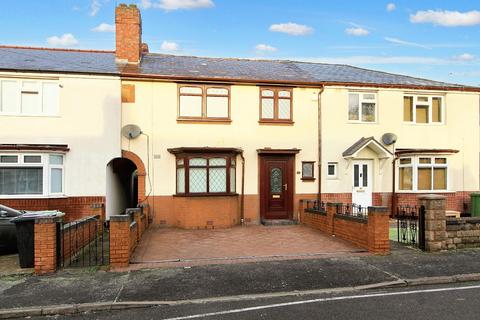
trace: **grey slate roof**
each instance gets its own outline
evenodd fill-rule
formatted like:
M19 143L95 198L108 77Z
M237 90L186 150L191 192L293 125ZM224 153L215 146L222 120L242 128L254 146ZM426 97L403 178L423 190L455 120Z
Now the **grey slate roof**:
M56 50L41 48L0 47L0 70L78 73L89 73L136 76L190 79L228 80L277 83L308 84L317 85L325 83L331 84L340 83L422 87L461 89L466 88L480 90L479 88L465 86L364 69L346 65L300 62L285 60L259 60L220 58L209 58L148 53L144 55L140 65L124 65L115 63L115 52L86 51L76 50Z

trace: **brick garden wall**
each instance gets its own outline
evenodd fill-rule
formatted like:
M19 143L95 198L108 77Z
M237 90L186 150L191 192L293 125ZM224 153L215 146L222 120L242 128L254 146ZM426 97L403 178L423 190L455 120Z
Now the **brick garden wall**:
M446 219L446 226L447 236L446 243L447 249L460 249L465 248L480 247L480 218L463 218L459 219Z

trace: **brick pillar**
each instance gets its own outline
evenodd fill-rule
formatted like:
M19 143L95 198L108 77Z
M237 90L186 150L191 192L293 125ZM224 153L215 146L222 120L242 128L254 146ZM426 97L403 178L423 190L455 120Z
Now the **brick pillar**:
M59 218L46 217L42 218L38 218L35 220L34 231L34 270L36 274L41 275L53 273L57 271L57 222L60 221Z
M335 215L337 212L337 208L342 204L340 203L330 203L330 202L326 204L327 222L327 228L326 232L332 235L336 234L335 233L335 228L334 223L335 219Z
M298 213L298 223L301 225L304 219L304 211L306 207L306 203L308 200L301 199L299 202Z
M390 250L389 231L389 212L387 207L377 207L373 206L368 208L368 251L377 254L383 254L381 255L389 254Z
M111 268L128 267L130 258L130 216L127 214L123 215L114 215L110 217L110 264Z
M422 195L418 197L418 204L421 209L422 205L425 209L425 251L437 251L446 249L446 241L447 237L446 232L446 196L438 195L430 194L432 195Z

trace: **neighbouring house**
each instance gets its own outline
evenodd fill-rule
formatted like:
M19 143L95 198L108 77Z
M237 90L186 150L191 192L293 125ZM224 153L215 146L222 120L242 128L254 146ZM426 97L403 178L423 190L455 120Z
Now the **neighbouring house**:
M479 88L446 83L340 65L284 61L192 57L150 53L141 38L142 24L140 12L135 6L120 5L116 9L116 52L96 52L4 47L0 49L0 69L5 80L28 81L39 78L57 82L57 113L23 118L21 103L14 116L4 116L2 97L0 124L11 134L0 136L5 156L28 153L8 145L63 145L62 150L51 155L62 154L64 186L59 194L44 191L56 184L55 161L42 152L43 176L39 178L25 168L35 167L24 162L0 163L0 197L18 200L10 181L17 185L22 198L50 201L93 196L106 205L106 216L119 213L127 206L148 203L154 224L187 228L217 228L275 220L297 220L299 199L318 199L331 202L355 203L364 206L402 204L416 204L417 195L423 193L447 194L449 210L464 211L470 192L479 190L480 139ZM36 177L44 181L42 194L30 193ZM23 87L18 87L18 100L23 101Z

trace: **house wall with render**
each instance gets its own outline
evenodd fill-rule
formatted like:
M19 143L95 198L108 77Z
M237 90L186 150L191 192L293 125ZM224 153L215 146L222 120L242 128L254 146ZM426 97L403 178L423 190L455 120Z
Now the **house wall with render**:
M149 137L151 154L147 153L147 137L143 136L130 140L123 138L121 147L138 155L146 166L150 163L148 171L151 181L146 180L146 193L157 224L190 228L227 227L239 223L240 215L240 196L200 197L176 197L176 157L166 149L178 147L231 147L243 149L245 160L245 222L250 223L259 223L260 218L259 197L259 167L257 150L268 147L274 149L301 149L295 158L295 213L300 198L314 198L318 188L317 181L301 181L301 161L318 161L317 117L319 88L293 88L293 125L264 125L259 123L259 87L252 85L231 85L231 123L225 124L184 122L177 121L178 95L177 83L148 81L122 81L135 86L135 103L122 103L122 124L137 124ZM238 194L241 190L241 160L238 155L236 170L236 188ZM318 173L315 167L316 178Z
M55 196L0 196L0 203L18 209L36 210L55 209L65 211L69 220L94 214L102 214L106 191L106 165L112 159L121 156L120 141L121 105L120 94L121 86L119 77L106 76L54 74L8 73L0 73L0 79L42 80L46 79L58 81L59 87L59 114L51 116L20 116L0 114L0 125L2 133L0 137L0 144L68 144L69 151L65 153L64 164L64 194ZM1 150L0 153L21 153L23 150L5 151ZM40 153L35 151L29 151L25 153Z
M479 101L478 93L451 91L431 91L403 89L353 88L339 87L327 87L321 96L322 112L322 154L324 171L322 183L323 200L328 201L350 202L352 191L352 163L342 157L342 152L362 137L372 136L380 142L383 134L389 132L396 134L398 138L394 148L443 149L456 149L458 153L447 155L448 161L448 192L437 192L447 197L447 209L463 211L463 202L469 202L469 193L479 190L479 154L480 150ZM443 124L413 124L403 122L403 97L408 94L429 95L437 95L445 98L445 120ZM392 158L382 163L374 152L366 148L357 158L362 159L373 159L373 205L390 206L392 187ZM373 92L377 94L377 117L375 123L353 123L348 120L348 92ZM398 204L416 204L418 192L398 191L398 171L396 170L396 184ZM327 162L338 162L337 179L328 179L326 172ZM393 151L392 146L388 146L389 151Z

